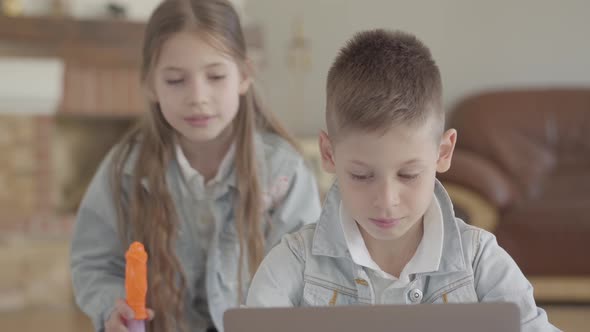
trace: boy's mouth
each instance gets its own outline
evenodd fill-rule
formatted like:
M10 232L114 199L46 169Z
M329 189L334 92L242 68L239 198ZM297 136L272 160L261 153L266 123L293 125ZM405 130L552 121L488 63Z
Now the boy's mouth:
M369 221L374 224L378 227L380 228L387 229L394 227L400 224L401 220L402 219L388 218L369 218Z

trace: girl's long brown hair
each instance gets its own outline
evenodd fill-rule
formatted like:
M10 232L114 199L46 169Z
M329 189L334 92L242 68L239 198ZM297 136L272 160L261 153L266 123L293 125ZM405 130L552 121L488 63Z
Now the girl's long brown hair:
M123 241L142 241L150 254L148 273L149 282L148 305L155 310L157 318L150 325L150 331L171 331L186 328L184 321L184 298L186 283L183 270L175 251L179 221L175 206L167 186L165 173L174 157L174 130L165 120L157 102L148 100L149 110L142 122L125 137L115 152L111 178L118 217L118 222ZM235 137L236 152L235 161L238 197L235 203L235 218L240 250L238 274L238 300L242 301L242 281L245 253L248 252L247 263L251 276L256 270L264 255L264 241L261 224L263 220L262 194L254 148L254 135L256 130L268 131L279 135L295 146L295 142L272 114L265 112L258 102L251 86L249 91L240 98L239 110L232 124ZM194 32L224 49L246 73L247 63L246 46L239 18L231 4L225 0L164 0L148 20L143 47L143 60L141 70L141 81L144 86L149 86L152 74L163 44L171 35L183 31ZM123 192L121 184L124 166L134 148L139 152L135 162L130 192Z

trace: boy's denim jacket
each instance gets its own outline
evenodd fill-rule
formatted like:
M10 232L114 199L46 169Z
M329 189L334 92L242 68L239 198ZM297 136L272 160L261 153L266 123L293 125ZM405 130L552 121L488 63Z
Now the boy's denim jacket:
M198 260L200 247L192 235L197 216L194 206L194 195L205 193L194 193L195 188L189 188L182 175L177 161L173 160L166 171L166 181L174 202L180 225L176 246L178 258L184 271L187 283L186 304L186 314L190 331L205 330L212 322L222 332L222 316L225 310L238 305L237 269L238 265L239 245L234 218L234 206L237 196L235 167L229 167L226 174L221 176L220 190L215 190L211 212L215 220L215 231L210 243L206 262ZM100 166L81 204L77 217L71 248L71 268L76 302L92 320L97 331L103 331L105 322L112 311L116 299L125 297L124 281L125 269L124 248L118 235L116 214L109 179L112 157L111 153ZM320 213L319 195L314 177L302 158L286 141L271 133L260 133L255 136L255 146L262 187L264 191L266 205L264 229L267 249L271 248L279 242L283 235L297 230L302 226L316 221ZM129 193L137 152L137 146L124 166L122 184L125 196ZM208 304L194 303L195 299L207 297L210 317L203 317L195 307ZM244 263L243 300L249 285L250 273ZM195 282L201 273L205 273L205 289L198 289Z
M340 195L336 183L328 194L321 216L317 224L309 225L297 232L286 236L266 257L253 279L247 301L247 306L317 306L363 304L376 304L372 283L364 268L354 263L349 253L339 218ZM435 187L435 196L442 210L444 229L443 251L439 271L409 276L411 281L403 292L405 298L395 302L409 304L430 303L509 302L515 302L520 309L522 331L558 331L548 321L545 311L536 306L533 296L533 288L512 259L497 243L494 235L481 229L468 225L455 217L450 199L441 184L437 181Z

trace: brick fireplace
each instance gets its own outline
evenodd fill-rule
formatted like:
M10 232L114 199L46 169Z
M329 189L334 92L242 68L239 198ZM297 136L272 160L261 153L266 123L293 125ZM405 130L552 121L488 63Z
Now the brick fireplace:
M105 153L142 112L143 103L138 80L139 51L143 33L143 24L120 21L79 21L70 19L22 17L16 18L0 17L0 57L25 57L31 59L49 57L61 59L64 65L63 94L59 107L54 114L31 114L18 109L8 113L0 113L0 150L4 152L0 157L0 222L0 235L5 237L11 234L24 236L59 237L65 238L69 236L76 208L89 180Z
M60 58L64 65L63 94L58 108L54 114L30 114L17 109L7 113L0 113L0 224L0 266L9 270L0 274L0 311L19 309L34 306L72 306L72 298L69 277L69 240L77 208L90 180L103 157L144 111L144 103L138 80L139 52L144 26L141 22L76 20L64 18L0 17L0 57ZM261 50L260 30L256 26L244 30L250 50Z
M64 64L63 94L61 104L55 114L47 115L26 114L17 110L8 114L0 114L0 182L0 212L0 235L11 233L51 233L67 236L71 227L72 216L89 180L104 155L144 110L144 100L140 90L138 70L144 23L122 21L78 20L59 18L25 17L13 18L0 16L0 57L49 57L60 58ZM256 26L244 28L249 49L260 59L262 41L260 29Z
M58 112L54 115L0 115L0 158L0 201L0 234L5 235L14 233L23 235L48 236L69 236L75 212L86 188L99 163L108 151L139 117L133 114L94 114Z

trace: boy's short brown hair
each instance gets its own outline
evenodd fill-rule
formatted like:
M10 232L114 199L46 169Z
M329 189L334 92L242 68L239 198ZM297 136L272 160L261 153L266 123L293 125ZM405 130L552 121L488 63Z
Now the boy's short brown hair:
M444 114L442 104L442 85L440 72L427 47L413 35L403 32L378 29L357 33L340 51L329 71L327 81L326 121L329 135L333 139L342 131L355 130L370 131L388 130L392 125L401 124L415 125L425 123L432 113L440 117L439 125L440 135L444 127Z

